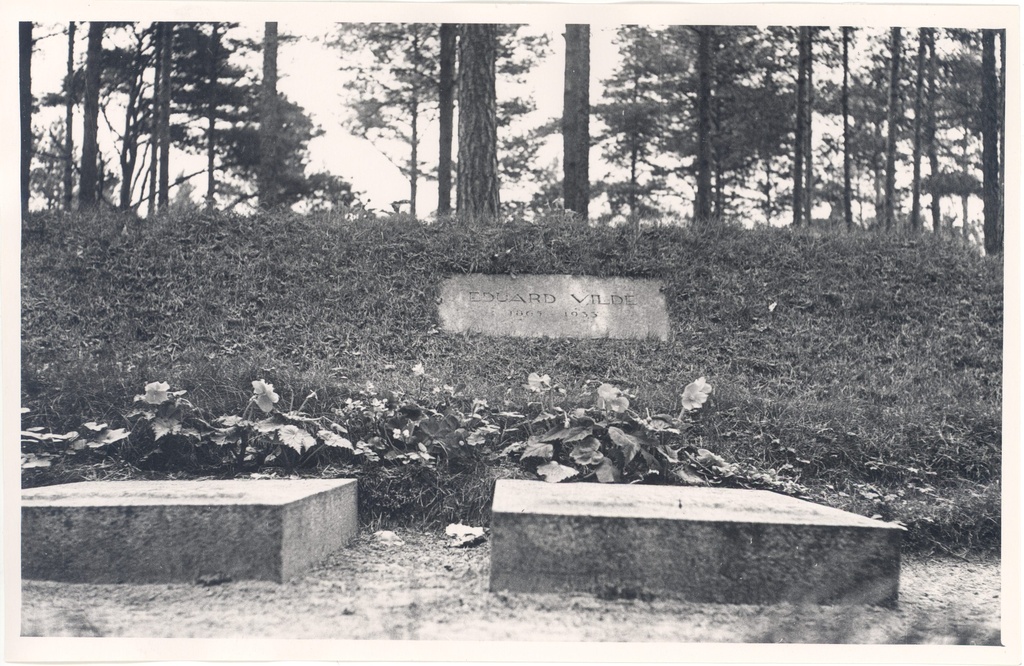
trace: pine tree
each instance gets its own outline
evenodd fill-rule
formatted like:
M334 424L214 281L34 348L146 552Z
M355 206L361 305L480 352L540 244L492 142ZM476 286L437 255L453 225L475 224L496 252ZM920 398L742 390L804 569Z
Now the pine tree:
M73 124L75 99L74 90L75 77L74 56L76 25L73 21L68 24L68 44L66 74L64 82L65 125L63 176L63 202L64 210L68 211L72 210L73 196L73 180L74 158Z
M1001 100L996 64L995 43L996 30L986 29L982 31L982 91L981 120L983 147L983 153L984 245L986 253L991 255L1001 253L1003 248L1002 227L1003 223L1000 202L1000 191L999 120Z
M31 165L33 152L32 121L33 100L31 66L33 47L33 23L22 20L19 24L19 80L21 148L20 152L21 162L20 166L21 190L21 210L23 215L28 213L31 184Z
M696 165L697 177L696 200L694 208L694 221L708 222L712 215L711 176L712 143L711 132L711 98L712 54L714 35L714 28L710 26L695 28L698 36L698 91L696 100L697 108L697 158Z
M97 139L99 116L99 99L102 64L102 43L105 27L104 23L93 21L89 26L86 60L86 74L83 119L84 128L83 135L83 145L80 172L79 201L80 208L87 209L95 207L99 202L101 195L101 189L99 169L99 151Z
M439 126L438 191L438 202L436 213L439 217L451 213L451 197L452 155L455 88L458 24L444 23L439 28L439 69L438 92Z
M588 216L589 192L589 158L590 140L589 125L590 105L589 101L590 57L590 25L570 24L565 27L566 52L565 63L562 128L563 138L563 197L565 208L578 213L585 221Z
M458 93L459 115L459 149L457 179L457 213L468 222L483 217L495 219L499 211L498 164L497 151L497 115L495 85L498 30L494 24L460 24Z
M260 157L258 176L258 192L260 208L273 209L280 204L280 184L278 178L280 156L278 147L282 125L280 116L277 84L278 26L276 22L266 22L263 45L263 76L262 80L259 111L260 115L259 135Z
M886 231L892 230L896 225L896 202L895 181L898 120L901 116L899 112L899 74L902 44L902 36L900 27L893 27L890 32L890 47L891 51L890 62L889 90L887 113L886 156L884 202L884 218Z

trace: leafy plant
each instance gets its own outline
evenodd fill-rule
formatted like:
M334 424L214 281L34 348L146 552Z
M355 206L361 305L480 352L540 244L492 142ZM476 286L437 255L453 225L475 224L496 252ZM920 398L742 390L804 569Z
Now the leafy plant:
M601 383L594 392L592 406L567 409L549 399L552 386L549 376L531 373L525 387L542 395L539 414L514 428L526 436L506 446L502 454L518 457L519 462L548 482L595 480L602 483L646 482L769 488L797 495L807 495L806 488L775 470L761 470L749 464L729 462L705 448L696 445L688 435L697 414L713 392L703 376L686 386L680 396L680 410L678 415L641 413L631 409L631 395L613 384Z

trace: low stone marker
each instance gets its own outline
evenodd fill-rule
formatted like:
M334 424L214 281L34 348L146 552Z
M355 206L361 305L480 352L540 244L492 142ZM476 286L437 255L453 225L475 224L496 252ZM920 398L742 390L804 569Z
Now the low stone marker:
M690 487L622 485L587 483L553 484L538 481L498 480L492 509L490 590L525 592L583 592L621 596L667 595L697 602L768 604L783 602L895 604L898 596L901 539L904 528L767 491Z
M86 482L22 490L22 574L23 578L96 583L193 582L203 576L225 576L235 579L285 580L300 574L352 540L357 533L357 480L230 480Z
M661 283L655 280L559 275L491 275L473 274L447 278L440 288L439 319L444 330L455 332L473 332L491 335L526 337L654 339L668 340L669 324Z

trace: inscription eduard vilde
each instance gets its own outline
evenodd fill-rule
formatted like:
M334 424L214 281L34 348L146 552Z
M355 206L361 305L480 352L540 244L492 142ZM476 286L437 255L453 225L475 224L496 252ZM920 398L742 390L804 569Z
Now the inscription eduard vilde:
M449 278L442 284L439 317L445 330L456 332L476 332L492 335L530 337L621 338L638 339L655 338L665 340L668 336L668 321L660 282L652 280L555 275L465 275Z

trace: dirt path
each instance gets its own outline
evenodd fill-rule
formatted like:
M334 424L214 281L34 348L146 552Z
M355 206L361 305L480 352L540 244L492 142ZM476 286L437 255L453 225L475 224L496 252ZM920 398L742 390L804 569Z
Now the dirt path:
M365 535L310 574L283 584L242 581L207 587L196 585L90 585L27 581L23 583L22 636L245 637L450 640L885 643L999 644L1000 568L997 560L966 562L950 559L904 558L899 608L893 610L869 607L715 605L667 600L602 600L590 596L494 594L487 592L489 548L449 549L444 536L399 531L403 544L387 544Z

